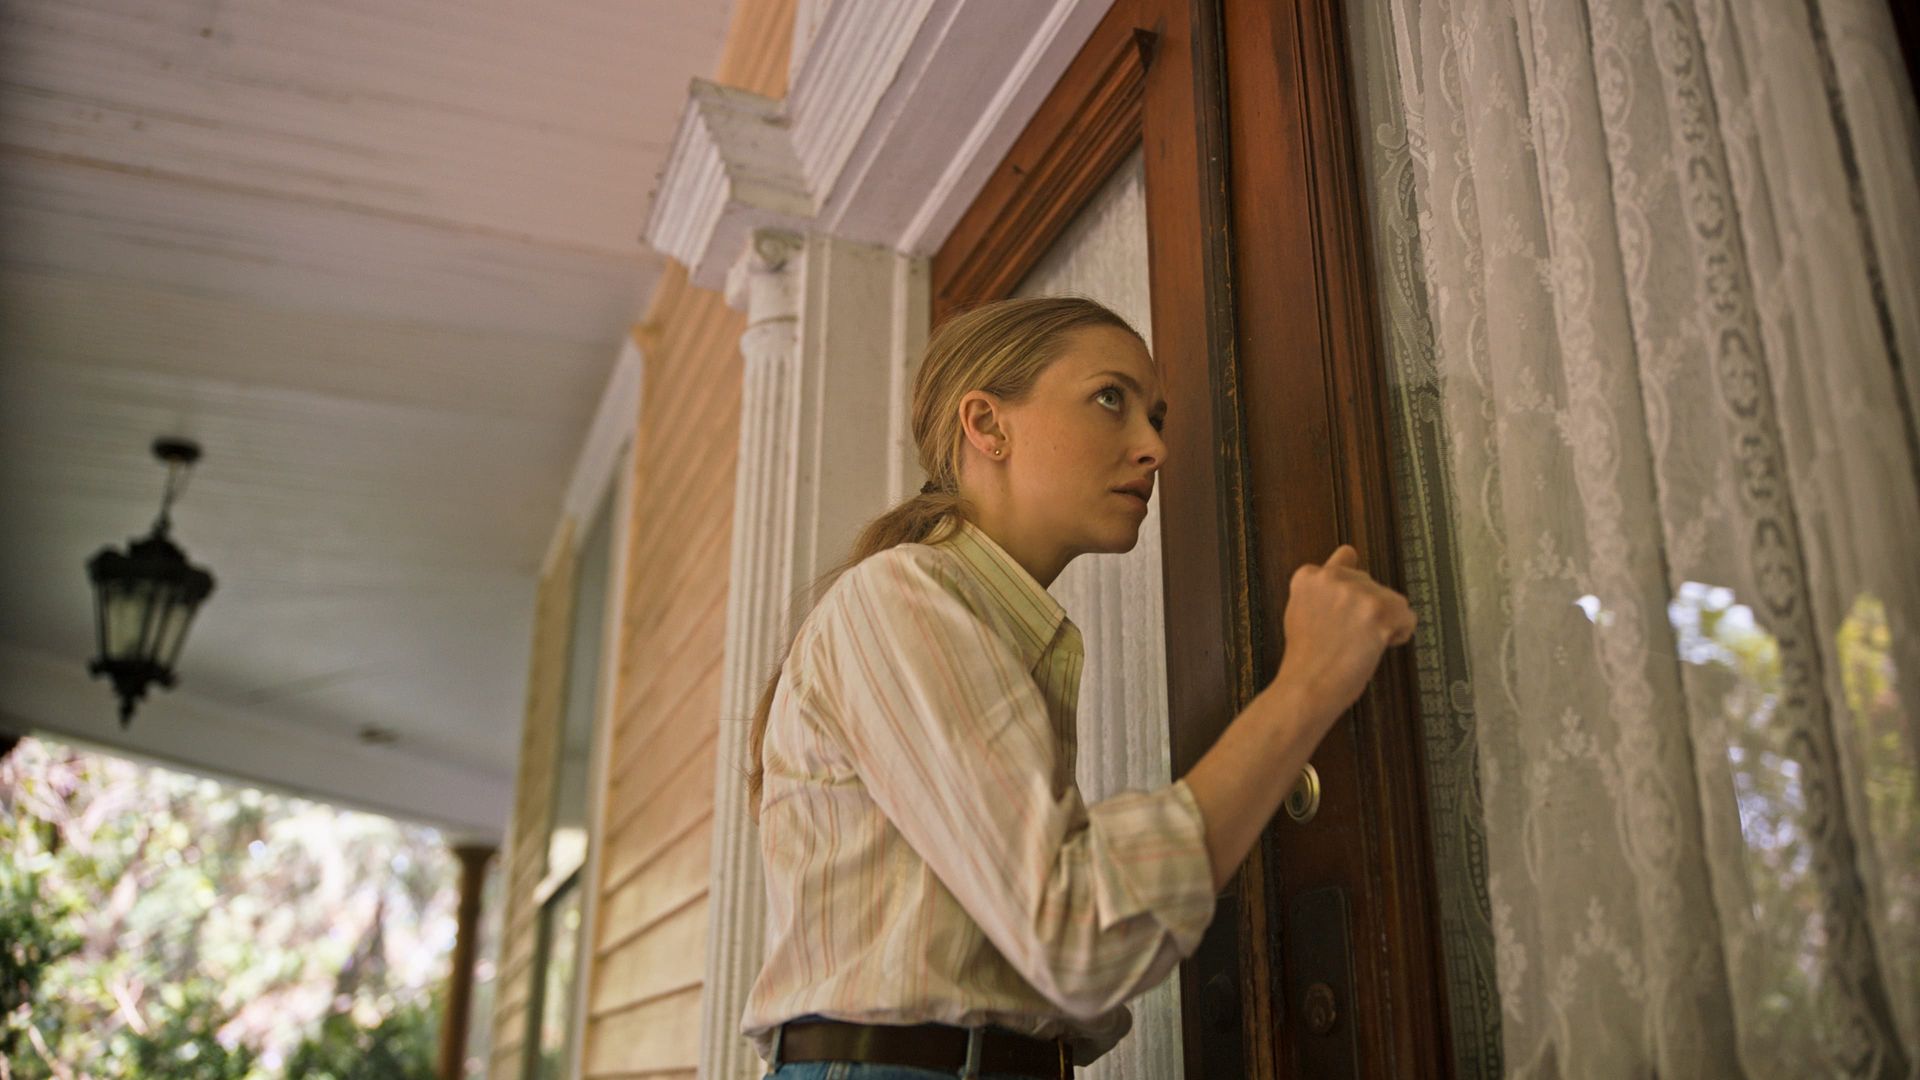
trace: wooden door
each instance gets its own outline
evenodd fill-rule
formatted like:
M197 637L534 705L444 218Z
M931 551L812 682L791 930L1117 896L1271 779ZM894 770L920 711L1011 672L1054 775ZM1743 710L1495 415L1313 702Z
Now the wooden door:
M1375 576L1398 583L1385 395L1365 243L1362 191L1349 116L1342 11L1338 0L1226 0L1222 5L1237 352L1245 438L1255 639L1262 671L1273 670L1285 645L1282 620L1291 572L1305 561L1323 559L1341 542L1354 544ZM1408 649L1394 651L1359 704L1332 732L1313 757L1322 795L1316 815L1302 824L1283 812L1263 840L1265 948L1274 963L1275 1075L1326 1078L1449 1075L1419 725Z
M1172 411L1161 487L1172 771L1182 776L1278 667L1286 584L1294 567L1352 541L1379 578L1396 580L1382 397L1362 240L1361 191L1351 150L1338 0L1118 0L932 262L933 319L1008 294L1117 164L1138 145L1144 155L1155 354ZM1418 737L1405 657L1397 655L1313 759L1324 786L1318 815L1303 825L1281 815L1225 892L1208 935L1180 972L1187 1080L1247 1077L1322 1079L1447 1076Z
M1196 32L1188 0L1117 0L931 261L931 314L935 324L970 305L1009 296L1123 161L1139 151L1146 197L1152 345L1170 399L1182 415L1166 431L1176 465L1164 471L1158 497L1165 541L1183 546L1165 552L1168 707L1174 715L1229 717L1252 691L1244 589L1237 603L1228 595L1237 576L1216 545L1221 535L1207 523L1239 500L1224 498L1219 485L1237 476L1231 416L1215 409L1214 360L1231 355L1231 313L1226 303L1224 160L1200 147L1219 145L1220 111L1198 105L1216 97L1195 81L1215 78L1217 63L1195 64L1196 49L1210 48L1215 35ZM1241 1017L1234 994L1228 1010L1213 1013L1230 1038L1197 1038L1192 1029L1194 990L1183 983L1182 1041L1186 1077L1239 1077ZM1172 747L1176 775L1184 770L1219 730L1170 722L1168 739L1188 738L1189 745ZM1241 934L1209 937L1213 950L1231 957ZM1238 907L1229 899L1216 923L1235 924ZM1202 1045L1210 1048L1204 1061L1194 1056ZM1204 566L1191 559L1204 546ZM1224 462L1215 443L1229 447Z

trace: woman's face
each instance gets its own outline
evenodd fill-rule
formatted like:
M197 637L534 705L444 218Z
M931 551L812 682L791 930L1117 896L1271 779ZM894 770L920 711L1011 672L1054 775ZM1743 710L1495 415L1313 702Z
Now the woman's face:
M1168 452L1159 432L1166 410L1155 365L1138 337L1120 328L1101 326L1074 330L1063 353L1042 372L1028 397L1018 403L996 402L995 415L978 419L998 425L998 441L975 439L981 425L969 423L969 436L990 476L998 473L992 516L998 518L999 532L986 522L980 522L1045 582L1078 553L1129 551L1135 546L1155 480ZM1004 450L1001 459L990 458L994 446Z

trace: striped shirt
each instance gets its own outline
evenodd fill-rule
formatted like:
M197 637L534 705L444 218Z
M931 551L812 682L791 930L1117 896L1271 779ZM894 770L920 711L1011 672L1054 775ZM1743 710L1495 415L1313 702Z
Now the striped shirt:
M1082 1065L1109 1050L1132 1025L1123 1002L1158 983L1196 947L1215 907L1201 813L1184 781L1085 805L1074 781L1082 638L1056 600L984 532L967 522L936 544L906 544L866 558L833 585L799 631L774 698L764 741L760 837L767 892L766 956L741 1022L765 1058L779 1022L809 1014L873 1023L993 1024L1036 1036L1069 1038Z

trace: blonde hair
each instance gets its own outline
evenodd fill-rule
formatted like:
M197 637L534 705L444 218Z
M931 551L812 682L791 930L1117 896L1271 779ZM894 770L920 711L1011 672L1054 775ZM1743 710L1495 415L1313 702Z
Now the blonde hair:
M931 337L915 381L910 418L920 465L929 479L921 492L881 514L859 533L848 560L823 577L813 593L817 597L837 576L875 554L902 544L936 542L951 533L965 515L966 505L957 488L964 435L959 420L959 403L967 393L978 390L1014 404L1025 399L1044 370L1062 353L1070 333L1085 328L1107 326L1138 334L1122 317L1095 301L1080 297L1046 297L1003 300L985 304L949 319ZM771 707L785 663L784 658L765 684L750 722L747 803L757 820L763 783L762 748Z

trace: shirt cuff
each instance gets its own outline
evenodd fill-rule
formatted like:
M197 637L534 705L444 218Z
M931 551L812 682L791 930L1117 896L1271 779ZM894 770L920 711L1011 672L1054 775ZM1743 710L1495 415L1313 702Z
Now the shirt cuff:
M1124 792L1088 807L1094 897L1100 930L1145 913L1152 916L1170 935L1182 958L1193 953L1216 908L1211 866L1205 843L1204 819L1187 784L1182 779L1154 792Z

